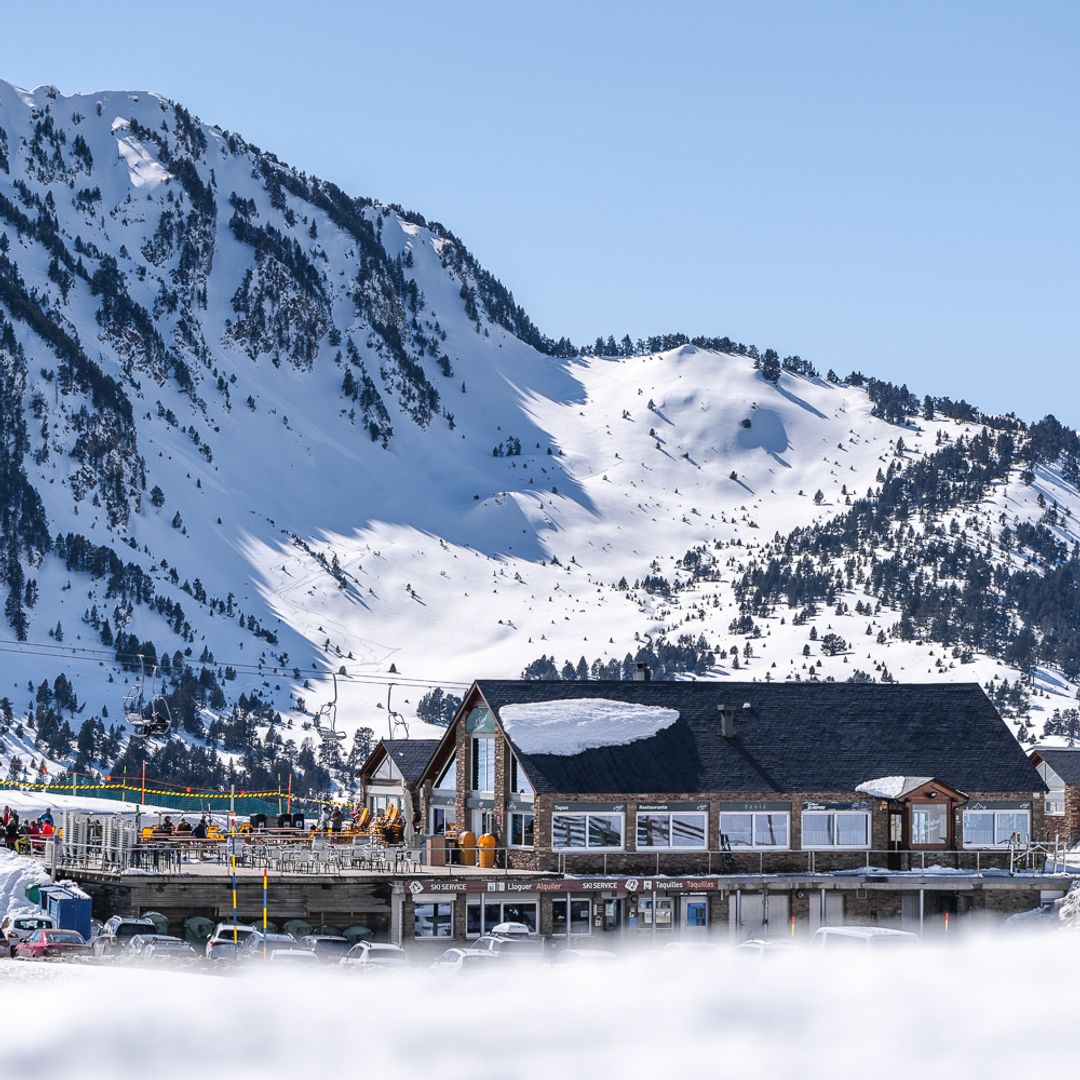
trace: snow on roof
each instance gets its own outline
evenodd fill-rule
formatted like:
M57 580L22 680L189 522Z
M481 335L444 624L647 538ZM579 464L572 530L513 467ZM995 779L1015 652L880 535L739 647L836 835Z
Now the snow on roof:
M870 780L858 785L855 790L873 797L883 799L896 799L933 779L933 777L888 776Z
M522 753L570 756L599 747L620 746L651 737L675 723L679 716L678 710L598 698L579 699L569 698L538 702L504 705L499 713L506 734Z

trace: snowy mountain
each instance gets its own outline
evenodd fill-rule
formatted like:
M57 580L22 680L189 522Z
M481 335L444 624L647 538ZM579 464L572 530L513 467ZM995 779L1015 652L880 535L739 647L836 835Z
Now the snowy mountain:
M416 214L344 193L153 94L27 92L0 82L0 484L6 631L0 673L0 773L44 761L106 769L150 750L179 775L218 776L225 762L270 776L285 761L308 786L324 783L310 722L338 687L338 725L387 733L388 708L410 718L432 687L452 693L474 676L622 677L640 655L663 677L964 679L986 683L1027 735L1073 704L1080 663L1077 599L1078 439L1058 424L985 416L963 402L921 400L876 379L821 377L809 364L721 339L602 340L586 351L547 337L450 231ZM197 761L177 746L124 747L123 699L138 677L138 653L152 667Z

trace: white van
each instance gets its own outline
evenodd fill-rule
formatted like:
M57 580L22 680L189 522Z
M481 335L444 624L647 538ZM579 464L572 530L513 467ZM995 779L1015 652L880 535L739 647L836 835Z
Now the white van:
M819 928L814 934L810 943L811 948L832 951L844 951L861 950L875 953L888 950L919 947L920 941L917 935L906 931L876 926L838 926Z
M16 947L21 941L25 941L37 930L54 928L54 923L51 917L44 912L36 909L24 909L7 915L0 922L0 936L6 943L10 956L14 957Z

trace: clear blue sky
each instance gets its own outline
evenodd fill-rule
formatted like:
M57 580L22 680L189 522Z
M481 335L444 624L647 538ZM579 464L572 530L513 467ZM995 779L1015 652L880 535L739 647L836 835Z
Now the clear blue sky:
M447 224L511 290L545 332L575 340L679 330L730 336L803 356L844 373L854 368L1031 418L1050 411L1080 425L1080 3L872 3L489 2L329 3L324 0L161 4L56 0L49 5L0 3L0 77L27 87L48 81L63 90L152 89L347 190L401 203Z

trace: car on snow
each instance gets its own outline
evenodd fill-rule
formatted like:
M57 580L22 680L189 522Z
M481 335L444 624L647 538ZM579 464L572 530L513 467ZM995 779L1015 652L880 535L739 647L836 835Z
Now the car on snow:
M474 949L491 953L505 960L542 960L545 950L545 943L543 938L530 932L501 933L493 932L480 937L472 944Z
M25 911L21 913L9 913L0 920L0 934L6 943L9 955L14 956L18 944L37 931L44 929L54 928L54 922L50 916L40 911Z
M30 935L17 943L14 954L16 958L27 959L59 960L88 955L91 950L88 944L79 932L72 930L52 928L34 930Z
M162 935L157 935L145 945L140 955L140 959L148 963L166 964L183 963L191 963L199 960L200 956L197 950L189 943L177 937Z
M307 966L316 967L320 965L319 956L309 948L274 948L268 954L269 961L278 964L287 964L291 966Z
M483 969L498 960L498 955L492 952L473 948L453 947L446 950L432 962L430 966L431 970L448 972L457 974L465 972Z
M364 941L356 944L340 959L339 964L343 967L358 970L377 968L384 969L402 967L408 965L408 958L403 946L387 943L377 943Z
M552 962L555 966L574 965L581 966L597 964L604 964L616 960L617 956L614 952L596 948L564 948L558 952Z
M249 937L256 932L256 927L249 925L238 924L234 927L232 923L218 923L205 946L205 954L206 958L215 960L236 958L240 949Z
M877 926L826 926L816 930L810 942L811 948L829 952L842 951L846 952L861 951L872 953L917 948L921 945L919 937L911 932Z
M297 949L297 942L293 935L284 933L265 932L257 928L241 945L238 956L244 960L267 957L275 950Z
M124 953L125 957L129 959L140 958L149 945L163 936L155 932L135 934L128 941Z
M116 915L107 920L93 942L94 955L99 957L116 954L125 951L133 938L140 935L157 935L158 926L149 918L138 918Z
M352 946L349 940L343 936L314 934L305 936L300 939L301 946L310 951L321 961L330 962L336 962L346 955Z
M755 938L745 940L737 946L736 951L740 956L763 959L792 953L797 947L795 943L789 939L781 938Z

